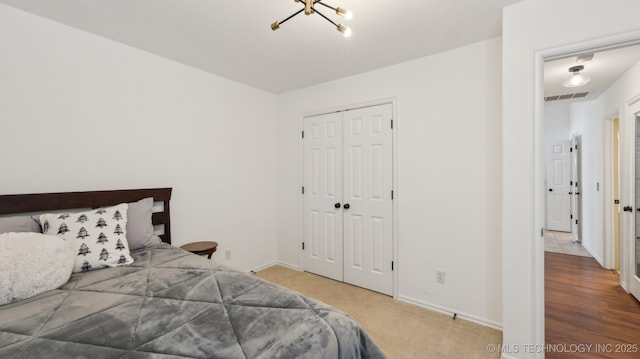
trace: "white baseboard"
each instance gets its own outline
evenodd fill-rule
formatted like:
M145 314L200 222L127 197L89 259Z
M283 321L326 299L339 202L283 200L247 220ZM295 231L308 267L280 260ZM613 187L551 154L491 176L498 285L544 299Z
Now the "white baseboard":
M284 262L280 261L276 261L275 264L278 265L294 270L298 271L302 271L302 269L300 266L291 264Z
M589 251L588 251L603 269L611 269L606 267L604 262L601 257L593 255L594 254Z
M412 298L400 295L398 296L398 300L441 313L449 315L453 317L454 313L456 314L456 318L462 319L495 329L502 330L502 324L494 321L468 314L457 311L452 309L443 307L436 305Z
M591 250L593 249L589 247L584 245L584 243L581 243L581 244L586 251L599 263L602 268L607 269L613 269L604 264L606 264L606 263L603 258L599 256L594 254L595 251Z
M279 261L272 261L268 263L257 267L256 267L251 271L256 272L266 269L275 265L279 265L293 270L300 271L301 271L300 267L287 263Z
M621 281L620 282L620 286L624 289L626 293L630 293L630 291L626 283L625 283Z
M276 264L276 261L272 261L262 265L258 266L251 270L253 272L257 272L268 268Z

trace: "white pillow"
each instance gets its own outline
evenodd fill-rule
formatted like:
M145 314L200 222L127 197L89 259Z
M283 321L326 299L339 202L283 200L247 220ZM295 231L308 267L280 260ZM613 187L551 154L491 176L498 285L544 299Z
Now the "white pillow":
M31 297L47 291L55 289L67 282L72 272L74 260L74 253L69 243L56 236L28 232L20 233L11 232L0 235L0 305L10 303Z
M124 203L115 206L74 213L52 214L44 214L39 217L43 233L60 236L71 243L76 255L73 272L82 272L102 268L119 266L133 263L133 259L130 255L126 234L128 205Z

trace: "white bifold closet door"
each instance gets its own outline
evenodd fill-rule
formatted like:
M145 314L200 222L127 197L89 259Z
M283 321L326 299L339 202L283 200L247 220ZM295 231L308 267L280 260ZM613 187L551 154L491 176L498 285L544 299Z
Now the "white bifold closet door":
M342 281L343 277L342 209L341 205L342 199L342 116L339 112L325 115L304 118L304 191L303 210L304 252L305 256L304 267L306 271ZM336 204L341 204L338 209Z
M304 221L304 270L390 295L393 291L392 260L393 256L392 157L392 104L386 104L304 118L304 183L305 189L303 205Z

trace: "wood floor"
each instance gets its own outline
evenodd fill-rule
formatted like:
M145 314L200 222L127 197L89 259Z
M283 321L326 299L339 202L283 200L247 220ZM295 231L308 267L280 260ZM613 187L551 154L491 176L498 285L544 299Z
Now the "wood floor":
M582 257L556 253L545 252L545 302L546 358L640 358L640 303L620 287L618 275L612 271L603 269L593 258ZM550 348L565 352L553 353ZM581 353L570 351L585 350Z

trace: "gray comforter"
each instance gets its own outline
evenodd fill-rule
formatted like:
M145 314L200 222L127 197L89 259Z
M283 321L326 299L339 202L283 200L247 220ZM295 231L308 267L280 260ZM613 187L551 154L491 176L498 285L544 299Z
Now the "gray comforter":
M337 309L247 274L218 265L204 257L194 255L172 246L164 244L157 248L132 252L135 261L131 266L111 268L76 274L61 288L14 304L0 306L0 358L372 358L384 358L384 354L357 323Z

